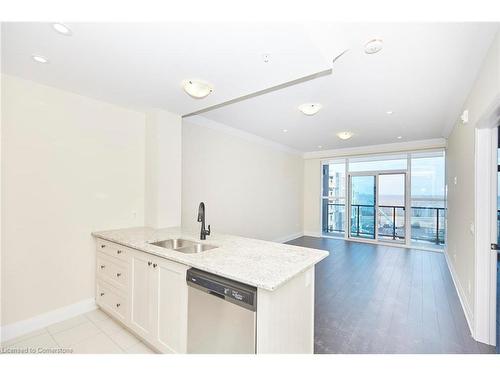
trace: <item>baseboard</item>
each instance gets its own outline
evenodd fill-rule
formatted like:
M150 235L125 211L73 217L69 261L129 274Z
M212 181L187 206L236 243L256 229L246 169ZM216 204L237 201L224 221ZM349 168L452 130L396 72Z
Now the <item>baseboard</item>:
M96 309L95 298L90 298L73 304L21 321L0 327L0 331L1 343L29 333L46 327L50 325L82 314Z
M472 338L476 339L475 338L475 334L473 328L473 316L472 311L469 306L465 297L465 293L463 288L452 264L448 256L448 252L444 251L446 263L450 272L456 290L459 297L460 302L466 318Z
M273 240L273 242L284 243L295 239L300 237L304 235L303 232L297 232L297 233L281 237Z
M322 237L322 234L320 232L308 231L304 231L303 234L304 236L317 237Z

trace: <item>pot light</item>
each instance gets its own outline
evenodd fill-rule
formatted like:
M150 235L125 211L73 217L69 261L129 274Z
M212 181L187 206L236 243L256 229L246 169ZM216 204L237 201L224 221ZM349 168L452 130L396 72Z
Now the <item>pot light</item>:
M337 137L341 139L342 140L346 140L350 139L353 135L353 133L349 131L344 131L337 133Z
M383 41L380 39L372 39L365 44L365 49L364 49L366 54L374 54L382 50L383 46Z
M308 115L313 115L317 113L322 107L323 106L319 103L305 103L301 105L298 108L303 114Z
M185 92L192 97L198 99L204 98L213 92L213 87L208 83L204 81L191 79L192 80L187 80L183 81L183 87Z
M289 131L287 129L283 129L283 132L286 133Z
M55 23L51 25L54 29L54 30L63 35L68 36L72 35L72 33L69 27L61 23Z
M32 58L35 62L45 64L49 62L49 61L46 57L39 55L35 54L31 56L33 57Z
M388 115L392 115L394 112L391 110L387 110L389 111L386 111L387 116Z
M318 145L317 147L318 149L322 149L323 146L322 145Z
M402 136L397 136L397 139L402 139Z

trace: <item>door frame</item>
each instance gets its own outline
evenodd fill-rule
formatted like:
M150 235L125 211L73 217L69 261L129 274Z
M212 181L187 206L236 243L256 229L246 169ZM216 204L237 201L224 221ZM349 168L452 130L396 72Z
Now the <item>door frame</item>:
M411 226L411 212L409 216L408 214L411 210L411 202L409 188L409 180L408 182L409 175L408 170L391 170L387 171L381 171L377 173L377 202L379 201L378 196L380 189L378 189L379 183L379 179L381 175L387 175L400 174L404 175L404 218L405 236L404 241L387 241L381 240L383 244L392 244L409 245L411 238L411 233L409 233ZM378 210L377 211L377 220L378 218ZM378 209L378 204L376 208ZM408 161L408 165L410 164Z
M496 264L496 252L491 251L490 244L497 242L497 183L498 163L497 159L498 145L498 134L497 127L500 123L500 93L495 98L477 122L475 130L475 224L475 293L473 321L471 325L472 337L478 341L491 345L496 345L496 292L497 277Z
M347 221L346 226L346 230L345 234L348 239L364 242L374 243L378 241L377 230L376 231L378 204L378 176L376 172L371 171L369 172L347 172L347 178L348 190L346 195L346 203L347 211L345 216ZM374 239L359 237L351 237L351 213L352 183L351 178L354 176L367 176L374 177L375 184L374 189L374 201L375 205L374 210Z
M345 238L354 241L392 245L398 245L405 246L409 245L411 238L411 229L409 229L410 225L411 215L407 215L411 208L409 185L409 173L408 166L406 170L383 170L346 172L346 179L347 188L346 193L346 209ZM405 182L404 194L405 220L405 241L401 242L393 241L381 241L378 237L378 231L377 227L378 221L379 195L379 175L391 175L393 174L403 174ZM374 239L355 237L351 237L351 206L352 188L351 177L354 176L375 176L375 206L374 229Z

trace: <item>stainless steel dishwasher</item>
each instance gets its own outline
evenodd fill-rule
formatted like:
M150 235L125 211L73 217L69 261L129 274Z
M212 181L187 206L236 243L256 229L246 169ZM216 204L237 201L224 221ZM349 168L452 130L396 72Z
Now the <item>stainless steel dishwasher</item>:
M256 353L256 322L257 288L196 269L192 268L187 271L187 282L189 286L188 297L188 336L187 349L188 353Z

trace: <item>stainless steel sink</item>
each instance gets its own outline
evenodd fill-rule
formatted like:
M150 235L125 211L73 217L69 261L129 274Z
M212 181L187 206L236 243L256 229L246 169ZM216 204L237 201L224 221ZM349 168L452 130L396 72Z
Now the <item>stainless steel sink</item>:
M199 253L208 250L216 248L216 246L205 244L198 243L193 241L182 239L168 239L160 241L151 243L151 245L157 246L185 253Z
M186 247L175 249L176 250L185 253L199 253L208 250L216 248L216 246L206 244L196 243L194 245Z
M181 239L169 239L165 240L152 243L150 244L157 246L169 249L176 249L189 246L192 246L197 243L192 241Z

